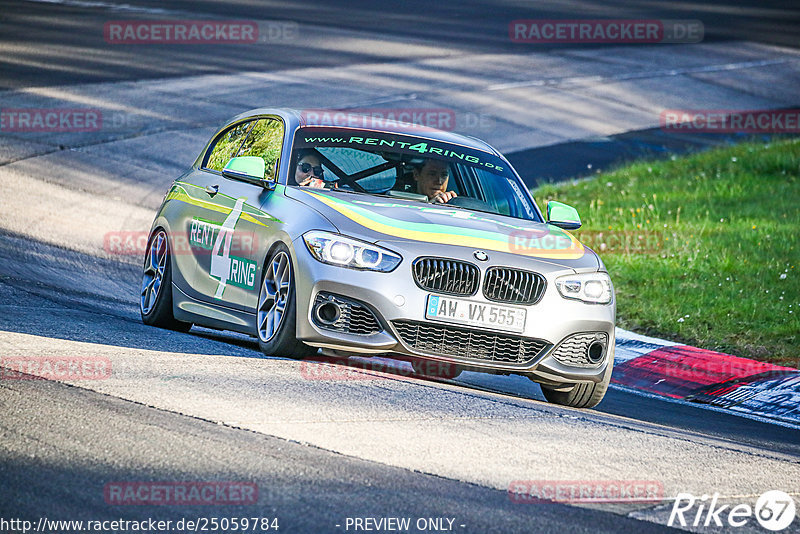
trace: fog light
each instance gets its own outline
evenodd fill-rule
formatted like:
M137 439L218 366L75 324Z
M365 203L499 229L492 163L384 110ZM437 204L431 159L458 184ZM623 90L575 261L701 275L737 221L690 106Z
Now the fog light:
M604 344L600 342L596 341L589 345L587 352L587 356L590 362L595 364L600 362L604 354L605 348Z
M330 325L336 322L341 315L341 309L335 302L330 301L325 303L324 303L317 307L316 312L317 319L324 324Z

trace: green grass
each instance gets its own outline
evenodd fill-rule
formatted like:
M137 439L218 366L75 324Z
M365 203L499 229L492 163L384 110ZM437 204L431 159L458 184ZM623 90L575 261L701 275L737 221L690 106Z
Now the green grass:
M800 139L762 144L742 144L663 161L637 163L590 179L566 184L541 186L533 192L543 207L548 200L558 200L576 207L585 225L574 235L599 253L608 268L616 288L618 325L635 331L730 354L796 367L800 358Z

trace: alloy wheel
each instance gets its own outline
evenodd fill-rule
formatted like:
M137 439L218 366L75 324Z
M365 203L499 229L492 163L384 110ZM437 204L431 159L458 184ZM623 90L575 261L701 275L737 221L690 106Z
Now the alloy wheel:
M155 236L151 242L150 248L146 257L144 268L140 304L142 313L149 314L155 305L157 301L161 288L163 282L168 259L167 235L162 229Z
M262 342L266 342L273 338L281 326L287 305L292 281L289 257L283 250L272 256L263 279L260 292L257 317L258 323L258 333Z

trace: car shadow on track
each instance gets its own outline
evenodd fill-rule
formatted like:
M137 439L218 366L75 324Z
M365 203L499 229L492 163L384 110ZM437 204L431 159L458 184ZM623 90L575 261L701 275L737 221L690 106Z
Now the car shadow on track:
M256 343L246 336L224 333L211 335L203 329L196 336L147 326L141 322L138 303L141 268L137 263L96 256L62 248L10 232L0 232L0 332L23 334L36 337L134 349L193 354L216 354L255 357L261 356ZM15 340L6 334L5 338L18 352L20 347L36 352L38 343L32 339Z

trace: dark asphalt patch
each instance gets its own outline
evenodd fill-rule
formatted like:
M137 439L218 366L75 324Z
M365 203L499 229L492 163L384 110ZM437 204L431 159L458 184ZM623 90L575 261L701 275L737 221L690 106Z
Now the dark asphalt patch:
M520 151L505 155L529 187L533 188L544 183L550 183L591 176L600 172L612 170L624 164L643 159L664 159L668 157L711 149L718 146L736 144L748 141L759 141L764 142L797 136L792 134L728 134L698 133L692 134L667 132L658 127L599 138L590 138Z

